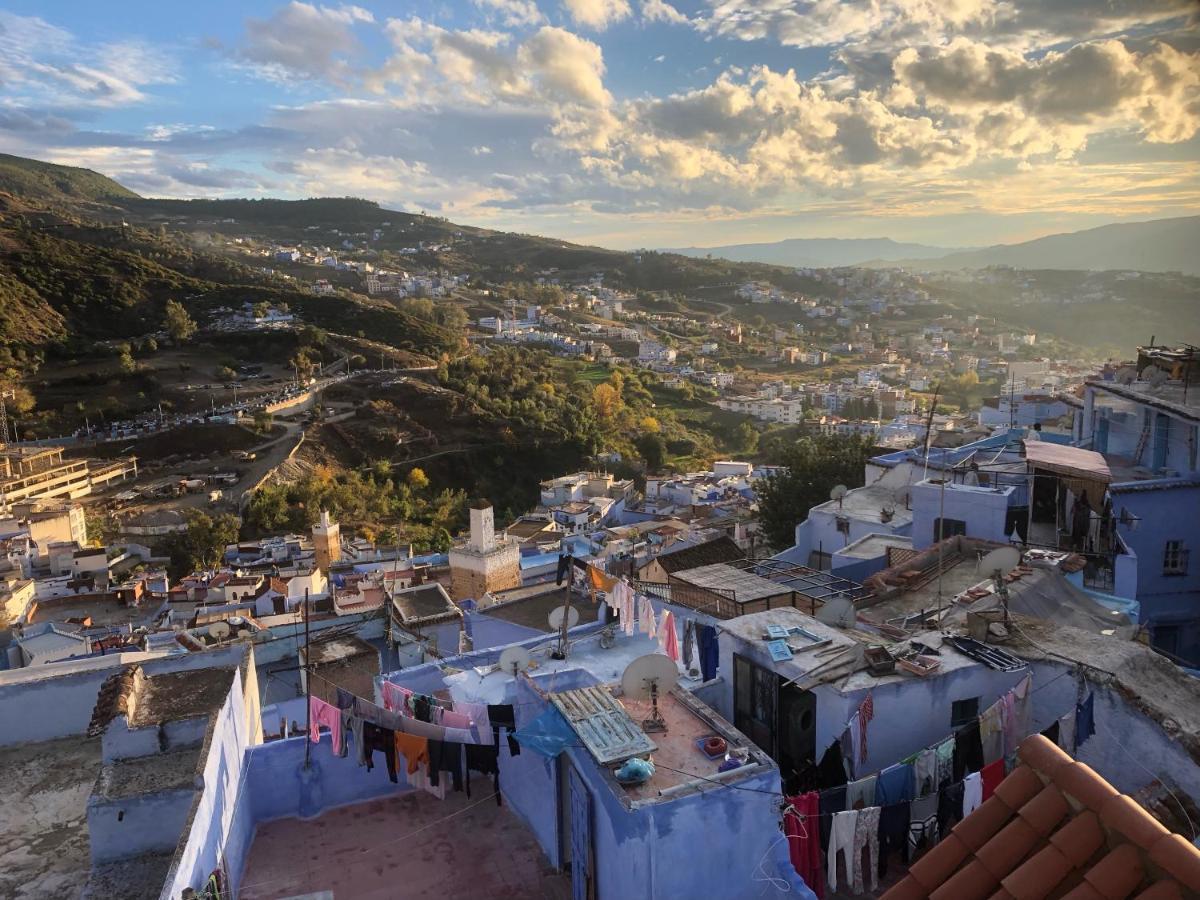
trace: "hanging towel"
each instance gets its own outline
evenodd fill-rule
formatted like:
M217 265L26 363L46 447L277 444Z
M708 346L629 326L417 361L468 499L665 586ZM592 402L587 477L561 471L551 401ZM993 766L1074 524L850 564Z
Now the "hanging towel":
M784 833L788 842L790 859L795 870L819 899L824 897L824 887L821 868L821 848L817 831L820 810L818 795L811 792L802 795L785 797L789 807L783 816Z
M991 797L996 788L1005 777L1005 760L1001 759L995 762L985 766L981 769L980 774L982 785L982 800L985 801Z
M674 614L668 610L663 612L659 641L663 651L668 657L677 663L680 661L680 651L678 637L675 626Z
M989 764L1001 759L1005 754L1005 748L1004 735L1001 718L1002 703L997 702L983 712L980 716L980 736L984 765Z
M578 737L562 715L556 708L551 707L517 731L514 736L521 746L549 758L557 757L566 747L578 742Z
M455 710L450 710L442 709L440 716L440 724L447 728L462 729L469 729L472 725L471 719L466 715Z
M1077 705L1076 712L1075 740L1076 748L1083 745L1095 732L1094 719L1094 693L1089 692L1087 698Z
M1058 745L1069 755L1074 756L1076 749L1076 712L1072 711L1059 718L1059 736Z
M639 625L641 629L646 635L652 639L656 638L657 631L656 614L652 603L649 597L645 595L641 595L638 602L638 611Z
M398 711L405 715L411 715L410 700L413 695L413 691L387 681L383 681L381 690L384 708L389 710Z
M964 819L982 804L982 792L983 788L981 774L977 772L969 774L963 781L963 791L962 816Z
M466 715L471 723L470 729L476 741L481 744L495 744L488 713L488 708L486 704L470 702L455 701L453 711Z
M631 636L635 634L634 594L632 590L626 582L620 581L615 585L610 593L617 611L620 617L623 630L626 635Z
M710 681L716 677L719 666L719 650L717 629L710 625L697 625L697 631L701 672L703 681Z
M587 570L590 581L595 590L607 593L611 590L616 583L616 579L606 574L595 566L589 565Z

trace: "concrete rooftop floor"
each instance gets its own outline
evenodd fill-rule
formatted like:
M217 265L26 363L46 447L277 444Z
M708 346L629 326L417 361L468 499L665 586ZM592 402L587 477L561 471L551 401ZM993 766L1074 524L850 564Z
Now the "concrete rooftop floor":
M259 826L251 846L239 896L241 900L273 900L328 891L334 900L383 900L387 898L542 898L564 900L570 897L570 877L553 869L532 835L507 807L496 807L490 778L476 774L472 780L472 800L463 793L448 793L444 801L420 791L335 809L311 820L283 819Z
M63 739L23 744L0 749L0 769L4 772L8 793L0 809L0 897L21 900L78 896L90 870L90 846L85 810L100 765L100 740L76 736Z

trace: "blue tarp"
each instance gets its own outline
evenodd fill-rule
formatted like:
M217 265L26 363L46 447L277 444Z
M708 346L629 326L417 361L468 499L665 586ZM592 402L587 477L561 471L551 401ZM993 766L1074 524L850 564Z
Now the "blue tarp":
M514 733L514 738L520 743L521 747L553 759L567 747L578 742L578 737L562 715L555 707L549 707L546 711Z

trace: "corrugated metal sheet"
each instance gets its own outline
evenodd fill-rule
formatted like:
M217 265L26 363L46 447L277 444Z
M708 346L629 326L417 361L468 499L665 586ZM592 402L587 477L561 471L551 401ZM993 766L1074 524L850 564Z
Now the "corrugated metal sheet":
M599 763L603 765L618 764L632 757L654 752L657 747L617 700L605 689L593 686L551 694L549 698L564 716Z

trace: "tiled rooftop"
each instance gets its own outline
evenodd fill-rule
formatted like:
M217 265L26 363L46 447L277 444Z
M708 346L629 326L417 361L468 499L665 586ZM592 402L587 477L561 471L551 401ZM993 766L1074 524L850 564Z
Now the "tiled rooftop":
M884 900L1014 900L1060 897L1076 900L1112 900L1179 897L1200 891L1200 851L1182 836L1170 832L1130 798L1117 791L1087 765L1076 761L1044 737L1036 734L1020 744L1019 765L998 786L994 795L964 819L939 843L910 865L909 874L884 894Z

